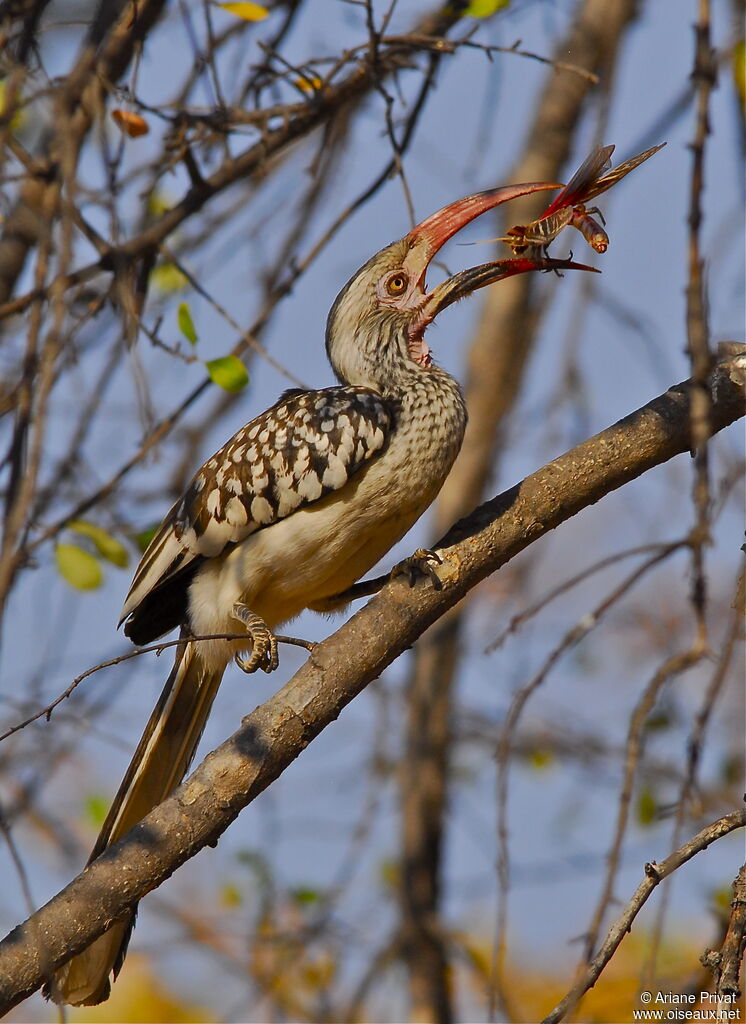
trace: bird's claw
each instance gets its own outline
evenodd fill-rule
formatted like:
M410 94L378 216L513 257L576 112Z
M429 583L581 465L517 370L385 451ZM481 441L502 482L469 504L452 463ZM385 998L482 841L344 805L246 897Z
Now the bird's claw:
M252 645L252 650L249 658L243 658L238 652L233 656L236 664L243 672L250 674L260 669L267 673L274 671L278 667L279 661L277 639L273 633L261 618L245 606L237 603L233 609L233 614L245 626Z
M410 587L413 586L418 576L425 576L429 578L436 590L442 590L442 583L433 566L442 564L442 559L434 550L419 548L410 556L395 565L391 571L390 575L392 579L402 576L406 577Z

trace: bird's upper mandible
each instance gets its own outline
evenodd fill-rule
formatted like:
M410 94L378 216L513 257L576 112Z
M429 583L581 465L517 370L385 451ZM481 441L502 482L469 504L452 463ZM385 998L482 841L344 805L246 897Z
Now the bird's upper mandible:
M498 260L457 274L427 292L427 270L433 258L447 241L474 218L504 202L537 191L562 187L552 183L530 183L484 191L456 201L428 217L403 237L376 253L347 283L337 297L328 316L326 336L327 353L337 376L341 381L382 389L402 383L400 378L414 365L425 369L431 362L429 350L424 340L424 331L440 311L476 289L510 275L536 269L536 260Z

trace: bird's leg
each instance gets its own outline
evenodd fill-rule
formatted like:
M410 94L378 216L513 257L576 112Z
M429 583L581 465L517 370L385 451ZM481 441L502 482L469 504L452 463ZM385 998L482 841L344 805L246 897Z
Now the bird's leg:
M386 575L353 584L345 590L314 602L308 606L314 611L324 614L337 612L342 610L354 600L377 594L388 581L390 577Z
M405 576L411 588L418 576L425 576L429 578L436 590L442 590L442 583L433 566L442 564L442 559L435 551L424 548L419 548L410 556L404 559L393 567L390 574L391 580L400 576Z
M277 668L279 664L277 639L261 617L252 612L247 606L236 602L233 607L233 616L245 626L252 645L252 650L249 658L245 659L236 653L233 660L243 672L250 674L261 668L265 672L269 673Z
M388 574L354 584L344 591L310 605L312 610L324 613L338 611L354 600L375 595L391 580L401 575L406 576L411 587L418 575L427 576L432 582L435 589L442 590L442 582L433 568L433 564L442 564L442 559L437 553L429 549L420 548L411 555L395 565Z

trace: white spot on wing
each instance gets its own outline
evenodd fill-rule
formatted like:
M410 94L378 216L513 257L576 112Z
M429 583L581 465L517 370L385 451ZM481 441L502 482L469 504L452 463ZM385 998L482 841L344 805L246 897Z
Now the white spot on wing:
M232 526L236 527L245 526L248 521L247 511L239 498L234 496L227 502L225 510L225 517L227 522Z
M328 463L322 478L322 483L324 487L336 490L342 487L346 483L348 478L344 464L337 456L332 454L329 457Z
M265 497L256 496L251 503L251 515L253 520L260 524L268 524L274 519L272 507Z
M279 496L278 511L278 517L283 518L292 512L301 504L302 498L300 494L296 491L291 489L283 489Z
M209 519L204 532L197 540L197 549L200 554L206 557L214 557L222 552L226 544L233 540L233 528L224 522L219 522L215 519Z
M322 490L322 484L318 477L315 473L309 472L302 476L298 483L297 489L299 494L308 501L313 501L320 497Z

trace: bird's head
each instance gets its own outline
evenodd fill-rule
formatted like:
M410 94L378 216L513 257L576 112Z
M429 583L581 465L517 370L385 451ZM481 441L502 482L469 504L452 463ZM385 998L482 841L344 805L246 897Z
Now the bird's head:
M556 183L532 183L488 190L456 201L428 217L401 239L380 250L348 282L336 298L328 317L326 335L327 352L334 371L342 382L381 388L409 370L425 369L431 365L431 355L424 338L425 330L440 311L479 288L509 276L535 270L558 269L592 269L569 261L534 258L517 258L494 261L461 271L427 292L426 275L430 263L444 244L475 217L509 200L542 190L560 188Z

